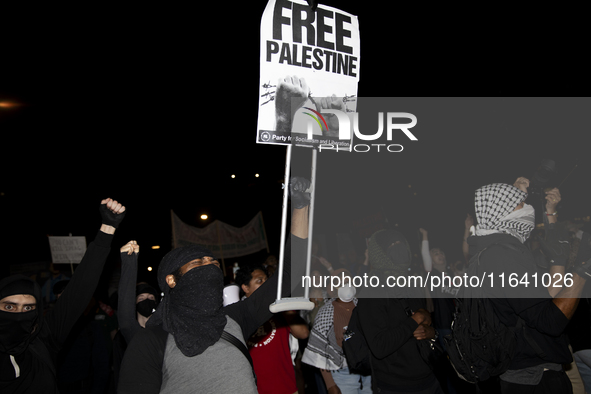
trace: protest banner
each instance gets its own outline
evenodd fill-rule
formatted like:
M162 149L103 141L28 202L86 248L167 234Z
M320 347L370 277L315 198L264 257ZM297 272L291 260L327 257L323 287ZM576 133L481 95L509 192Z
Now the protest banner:
M84 236L78 236L74 237L70 236L48 236L53 264L79 264L81 261L86 251L86 240Z
M256 143L313 146L321 144L335 144L345 148L350 145L350 141L338 141L338 123L332 114L325 112L332 109L351 113L356 111L357 86L359 79L360 55L359 25L357 17L332 7L318 5L314 12L305 1L293 0L269 0L261 21L259 111Z
M220 259L238 257L254 253L264 249L269 250L261 211L244 226L239 228L217 220L214 221L203 228L194 227L185 223L171 210L172 229L173 239L173 247L177 247L195 244L198 244L211 250L215 257Z

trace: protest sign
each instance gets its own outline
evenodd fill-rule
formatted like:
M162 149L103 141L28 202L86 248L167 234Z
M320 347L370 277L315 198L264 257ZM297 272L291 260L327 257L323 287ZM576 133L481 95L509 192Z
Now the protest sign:
M79 264L81 261L86 251L86 240L84 236L78 236L74 237L68 236L48 236L53 264Z
M259 113L256 142L272 144L314 146L321 144L332 144L348 147L351 140L338 141L338 121L328 111L335 110L351 113L356 111L357 86L359 79L360 55L359 25L357 17L332 7L319 5L314 12L305 1L270 0L263 14L261 25Z

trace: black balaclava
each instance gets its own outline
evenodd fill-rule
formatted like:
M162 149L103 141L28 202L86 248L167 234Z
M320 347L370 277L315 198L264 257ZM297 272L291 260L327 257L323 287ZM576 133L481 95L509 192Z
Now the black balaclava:
M223 311L223 295L224 279L221 269L213 264L194 268L184 274L181 278L177 280L174 288L170 288L166 282L166 276L174 273L185 264L195 259L213 255L209 250L197 245L193 245L174 249L162 258L158 271L158 284L165 295L156 311L148 321L147 326L162 325L163 329L173 335L177 346L185 356L192 357L200 354L219 340L227 321L226 317Z
M150 317L156 308L158 304L159 295L157 291L151 286L145 283L141 283L136 286L136 297L141 294L148 293L154 295L155 300L149 299L145 299L136 304L136 311L145 317Z
M38 334L41 328L43 307L40 287L34 280L22 275L13 275L0 281L0 300L6 297L19 294L26 294L34 296L37 304L35 310L21 313L13 312L0 311L0 353L12 355L17 355L23 352Z
M388 230L379 230L370 237L368 245L368 256L371 269L370 274L381 278L379 282L386 281L386 277L408 276L411 263L411 251L407 241L403 234L394 230L386 229ZM396 286L382 289L370 289L369 295L377 290L381 297L396 298L409 298L413 293L407 288L401 288ZM379 290L386 291L383 293Z

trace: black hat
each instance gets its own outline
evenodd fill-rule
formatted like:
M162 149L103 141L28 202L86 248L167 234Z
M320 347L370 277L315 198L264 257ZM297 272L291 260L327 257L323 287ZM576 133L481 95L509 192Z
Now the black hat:
M43 320L43 305L40 286L33 280L23 275L14 275L0 280L0 299L15 295L32 295L36 300L36 308L30 312L20 313L0 312L2 315L0 321L0 340L2 352L13 355L22 353L41 331ZM24 332L20 333L15 337L15 332L10 330L3 330L12 326L15 320L21 320L26 316L27 323ZM22 321L18 324L25 324Z
M158 270L158 284L161 290L167 294L169 287L166 282L166 276L174 273L175 272L188 262L208 256L214 257L213 253L208 249L199 245L190 245L176 248L167 253L160 262Z
M136 287L136 296L137 296L144 293L148 293L154 295L154 296L155 297L157 304L160 297L160 295L158 291L153 287L146 283L138 283Z

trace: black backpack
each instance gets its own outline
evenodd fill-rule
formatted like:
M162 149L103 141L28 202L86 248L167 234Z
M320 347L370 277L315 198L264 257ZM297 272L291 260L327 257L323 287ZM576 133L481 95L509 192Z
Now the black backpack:
M358 307L356 306L353 310L350 320L344 335L342 347L346 358L349 370L353 373L365 376L371 375L370 357L371 353L368 345L362 332L358 312Z
M472 383L477 383L502 374L507 370L514 355L517 343L515 334L516 330L523 330L528 343L535 349L540 357L545 356L540 348L527 334L523 320L518 317L518 323L516 327L508 327L501 322L495 312L489 299L469 297L470 298L456 299L456 309L452 326L452 333L444 338L449 358L452 365L460 378ZM479 257L487 248L470 259L467 275L469 276L478 274ZM513 249L511 244L497 244Z
M452 325L452 333L444 338L449 358L452 365L460 378L472 383L476 383L501 374L507 370L515 352L516 342L514 332L499 321L488 299L471 299L457 300L457 310Z

